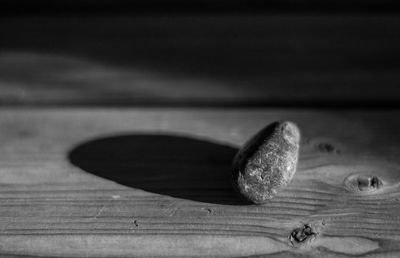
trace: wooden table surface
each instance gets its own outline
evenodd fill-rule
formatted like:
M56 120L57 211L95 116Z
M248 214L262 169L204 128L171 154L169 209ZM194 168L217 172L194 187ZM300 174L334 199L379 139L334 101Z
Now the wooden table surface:
M155 0L82 0L36 1L6 0L0 8L0 241L0 257L186 257L190 256L233 257L400 257L400 93L400 10L395 0L330 0L326 1L304 0L267 1L264 6L255 1L196 0L194 5L178 0L161 1ZM301 153L297 172L292 182L266 205L250 205L240 200L229 183L232 157L246 140L265 125L276 120L292 120L298 124L302 132Z
M241 256L301 257L305 256L326 257L336 256L395 257L400 256L400 142L398 110L362 111L324 111L280 109L218 109L62 108L8 108L0 109L0 255L7 257L59 256L64 257L210 256L232 257ZM245 204L233 193L229 184L230 162L236 151L245 140L265 125L280 118L297 122L302 131L301 151L298 170L292 182L267 204L261 206Z

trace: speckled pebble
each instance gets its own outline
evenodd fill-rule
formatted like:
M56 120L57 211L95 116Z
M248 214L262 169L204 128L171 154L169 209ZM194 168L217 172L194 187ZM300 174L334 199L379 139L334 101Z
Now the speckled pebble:
M239 150L234 159L233 164L233 183L236 190L246 199L257 204L263 204L276 195L280 189L288 184L295 174L297 165L300 139L300 132L298 128L294 123L286 121L279 121L271 124L264 128L253 137Z

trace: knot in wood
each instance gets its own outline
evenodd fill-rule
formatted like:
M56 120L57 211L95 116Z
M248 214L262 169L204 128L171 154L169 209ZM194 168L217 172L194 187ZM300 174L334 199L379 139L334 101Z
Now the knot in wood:
M355 174L356 175L351 175L346 178L344 182L346 188L350 191L355 193L360 192L358 193L365 192L372 192L377 190L381 188L383 184L381 180L376 176L365 175L361 175Z
M341 151L334 146L333 144L326 142L322 142L316 145L316 149L320 152L325 153L329 153L340 154Z
M306 224L302 227L301 227L294 229L291 233L289 237L290 242L295 246L300 243L302 243L318 234L307 224Z

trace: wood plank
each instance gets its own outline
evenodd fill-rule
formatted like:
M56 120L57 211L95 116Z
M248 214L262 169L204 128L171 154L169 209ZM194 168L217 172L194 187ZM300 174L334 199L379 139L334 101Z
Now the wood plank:
M369 15L296 15L279 14L275 15L246 15L116 16L102 16L98 17L70 16L54 17L50 16L0 17L0 29L6 36L0 41L0 104L61 105L95 105L185 105L218 106L230 105L291 106L398 106L400 98L398 87L400 81L399 72L400 18L396 15L375 14Z
M350 111L334 112L250 109L246 110L155 109L14 109L0 109L0 254L9 256L112 257L155 256L218 256L222 257L264 255L275 257L292 257L301 256L326 257L359 255L365 257L396 257L400 255L400 166L398 155L400 150L399 111ZM244 141L263 126L278 119L292 120L299 124L303 134L299 167L293 181L268 204L261 206L244 204L233 194L228 182L231 157ZM377 177L383 184L367 185L366 176Z

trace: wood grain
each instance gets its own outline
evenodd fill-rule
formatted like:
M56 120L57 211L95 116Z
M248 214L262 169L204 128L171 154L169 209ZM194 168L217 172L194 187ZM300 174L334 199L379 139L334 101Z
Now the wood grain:
M398 158L400 147L398 111L332 112L282 110L270 110L126 109L20 109L0 109L0 254L6 257L28 256L91 257L184 256L211 256L228 257L239 256L304 257L345 257L355 255L366 257L396 257L400 255L400 165ZM223 181L211 181L224 171L230 149L235 150L251 135L266 124L279 119L294 120L301 128L303 137L298 171L291 183L268 204L260 206L227 202L237 200ZM183 152L159 141L130 142L116 141L120 137L143 140L143 134L154 137L169 136L171 141L185 138ZM383 184L376 189L356 179L362 176L376 176ZM92 147L99 156L90 156L82 146ZM70 157L72 152L81 150L78 162ZM197 145L206 150L211 145L211 154L198 152ZM96 159L101 163L85 167L82 162L90 162ZM120 185L108 179L113 177L119 180ZM95 171L103 167L102 177ZM196 181L200 187L189 189ZM353 188L343 182L355 183ZM137 152L124 153L129 148ZM304 233L306 226L310 228L308 234ZM159 157L150 153L164 153ZM140 157L129 161L126 157ZM206 157L207 162L198 157ZM171 182L169 176L175 176Z
M367 106L398 106L399 100L398 85L400 81L399 72L400 19L397 14L384 13L335 15L314 13L302 13L294 14L279 13L267 15L157 15L61 16L10 16L0 17L0 29L6 36L0 41L0 105L175 105L222 106L226 105L291 106L334 106L343 105L352 107Z

